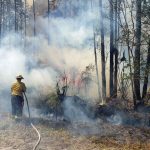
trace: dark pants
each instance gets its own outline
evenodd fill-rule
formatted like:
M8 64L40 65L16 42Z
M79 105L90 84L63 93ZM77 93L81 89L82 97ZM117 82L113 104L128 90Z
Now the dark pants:
M23 109L24 101L23 97L19 96L12 95L11 97L12 109L12 115L18 116L22 116Z

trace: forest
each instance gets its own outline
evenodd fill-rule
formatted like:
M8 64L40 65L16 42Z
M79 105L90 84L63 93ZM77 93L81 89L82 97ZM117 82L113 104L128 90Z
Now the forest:
M0 0L0 70L1 74L0 83L0 150L11 150L15 149L22 150L36 149L43 150L138 150L150 150L150 45L150 0ZM26 86L26 91L22 91L23 104L21 105L23 113L21 116L13 115L13 107L12 98L13 94L12 85L16 78L18 83L18 77L21 77ZM15 110L20 110L17 105Z

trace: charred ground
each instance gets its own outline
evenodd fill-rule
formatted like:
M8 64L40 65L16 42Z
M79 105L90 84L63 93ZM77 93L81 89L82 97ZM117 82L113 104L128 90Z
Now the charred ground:
M97 122L93 128L93 124L77 123L72 124L61 121L51 121L35 118L33 121L40 132L42 137L42 140L39 147L40 150L79 150L98 150L102 149L113 150L137 150L141 149L144 150L148 150L150 146L150 135L149 128L138 128L130 126L114 125L109 123L105 123L102 121ZM0 150L11 150L15 149L22 150L32 149L37 139L37 137L33 130L30 126L27 119L25 119L20 122L16 122L10 119L6 114L0 124ZM99 132L97 134L90 134L90 132L93 133L94 130Z
M37 127L41 134L42 140L39 146L39 150L102 150L100 149L107 150L148 150L150 147L150 132L149 128L150 124L150 117L148 112L139 112L131 110L120 109L114 106L105 105L105 106L94 105L87 103L83 100L76 96L72 97L67 97L61 104L62 110L56 114L56 110L51 108L48 115L48 110L46 113L42 113L37 117L31 119L34 125ZM37 136L33 129L31 128L29 119L25 116L21 121L17 122L11 118L9 114L3 114L0 118L1 118L0 127L0 150L11 150L15 149L22 150L32 149L37 140ZM70 106L71 109L67 109L66 106ZM68 110L63 110L64 107ZM148 108L144 109L148 111ZM63 111L63 115L61 114Z

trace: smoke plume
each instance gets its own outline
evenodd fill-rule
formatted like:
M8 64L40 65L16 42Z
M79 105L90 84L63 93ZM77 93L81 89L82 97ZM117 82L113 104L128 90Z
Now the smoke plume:
M32 97L38 97L39 92L43 92L45 88L48 92L52 89L54 89L59 76L65 72L70 79L76 78L73 80L77 81L80 76L85 69L89 64L94 64L93 39L93 22L97 17L97 13L92 13L89 5L86 10L87 11L79 10L77 15L73 17L66 17L66 18L55 15L55 17L51 16L50 19L50 23L48 23L48 17L43 13L36 17L36 37L30 36L26 36L26 45L24 46L24 42L21 34L12 33L6 35L2 40L0 50L0 66L1 76L0 83L1 87L0 102L0 106L3 106L1 110L10 111L10 97L11 94L10 89L12 83L15 82L15 77L21 73L24 77L24 81L27 87L27 94L32 102ZM94 97L97 97L97 84L95 80L95 72L93 72L93 83L88 90ZM98 6L94 6L96 11ZM47 42L49 37L49 43ZM27 31L30 32L31 30Z

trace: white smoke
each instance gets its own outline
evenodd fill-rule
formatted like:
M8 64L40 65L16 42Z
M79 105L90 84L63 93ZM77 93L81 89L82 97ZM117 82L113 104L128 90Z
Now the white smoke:
M112 115L108 118L107 119L109 122L115 125L119 125L123 124L123 116L122 116L118 113L113 115Z
M1 43L0 52L0 68L1 76L0 80L1 90L7 91L6 94L9 99L5 100L5 102L10 102L10 88L12 83L15 82L15 77L21 73L24 77L24 81L26 84L28 89L33 88L39 91L47 86L50 90L51 88L48 87L55 87L56 81L58 76L64 71L68 74L72 74L71 70L75 70L76 74L75 76L79 77L79 74L85 69L88 64L94 64L93 39L93 21L98 17L96 12L95 14L91 13L91 9L88 9L84 12L80 13L75 17L73 18L51 17L49 25L48 22L48 18L40 16L36 18L36 37L28 36L26 38L26 47L24 48L22 36L12 33L4 38ZM1 93L1 101L0 105L3 106L3 99L4 95ZM48 35L50 38L50 44L48 44ZM37 95L40 93L33 92L33 95ZM97 92L94 92L93 95L97 95ZM97 88L97 86L94 82L95 88ZM92 91L98 91L93 89L92 87ZM31 30L27 31L30 32ZM7 107L2 108L8 108Z
M78 107L76 103L74 100L74 98L68 97L64 100L63 104L64 114L64 115L67 119L68 120L72 122L72 123L77 122L82 122L87 123L91 122L90 118L88 116L82 109L79 105Z

